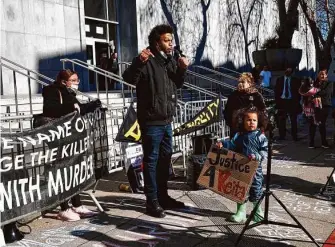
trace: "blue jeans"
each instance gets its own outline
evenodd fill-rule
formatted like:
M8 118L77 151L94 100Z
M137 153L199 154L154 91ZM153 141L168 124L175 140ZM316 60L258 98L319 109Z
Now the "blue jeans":
M172 152L172 129L171 124L159 126L158 125L152 126L145 126L141 127L143 151L144 179L144 192L146 195L148 201L166 197L168 196L167 191L167 184L169 176L169 169L171 160Z
M249 201L252 202L257 202L261 197L263 193L262 184L263 186L263 175L261 162L260 161L254 177L253 180L252 184L249 191Z

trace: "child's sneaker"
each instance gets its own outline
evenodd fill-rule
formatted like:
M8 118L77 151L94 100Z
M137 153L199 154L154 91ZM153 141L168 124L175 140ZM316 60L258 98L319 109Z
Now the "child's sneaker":
M70 208L64 211L60 211L57 216L57 218L63 221L73 222L74 221L79 221L80 219L80 215L74 211Z
M84 206L83 205L78 207L72 207L73 211L80 215L80 217L86 218L84 217L90 217L94 216L98 214L98 212L95 212L88 209Z

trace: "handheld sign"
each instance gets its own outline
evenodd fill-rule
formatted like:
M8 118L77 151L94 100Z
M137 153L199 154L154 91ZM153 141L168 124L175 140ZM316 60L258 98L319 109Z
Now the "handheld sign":
M258 161L250 161L247 157L229 150L212 145L202 170L197 181L198 184L211 190L229 199L239 203L245 202L256 171L258 166Z

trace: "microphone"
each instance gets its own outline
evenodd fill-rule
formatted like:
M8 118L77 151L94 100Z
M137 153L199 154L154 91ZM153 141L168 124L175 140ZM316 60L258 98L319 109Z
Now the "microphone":
M174 48L174 53L176 58L180 58L182 56L180 50L175 47Z

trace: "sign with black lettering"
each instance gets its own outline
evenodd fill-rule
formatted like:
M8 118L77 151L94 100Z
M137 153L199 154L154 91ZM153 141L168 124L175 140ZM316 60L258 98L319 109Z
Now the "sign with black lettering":
M217 98L212 101L198 113L197 114L197 115L187 122L183 124L179 127L173 130L174 137L175 136L184 135L201 129L206 127L213 123L220 121L222 118L222 105L221 98L220 94Z
M220 94L217 98L212 101L205 107L193 118L179 127L173 130L173 135L176 136L183 135L199 130L208 126L213 123L220 121L222 118L222 104L221 97ZM115 140L119 142L128 142L141 143L141 133L139 124L137 120L137 116L132 104L131 105L128 110L124 120L119 130Z
M0 201L1 223L3 225L19 219L29 214L47 209L55 206L86 189L95 182L94 146L102 133L101 129L95 130L96 127L102 125L97 123L99 120L97 111L81 117L77 112L72 113L32 130L15 133L1 133L1 148L0 171L1 176L0 189ZM103 148L99 145L99 149Z
M243 203L247 197L251 185L258 166L258 161L250 161L247 157L224 148L219 148L214 145L213 144L208 154L202 170L197 181L198 184L211 190L229 199L239 203Z
M141 138L141 134L140 127L137 120L137 115L134 108L132 103L128 109L128 110L124 120L121 126L115 139L115 141L122 142L130 142L139 143Z

